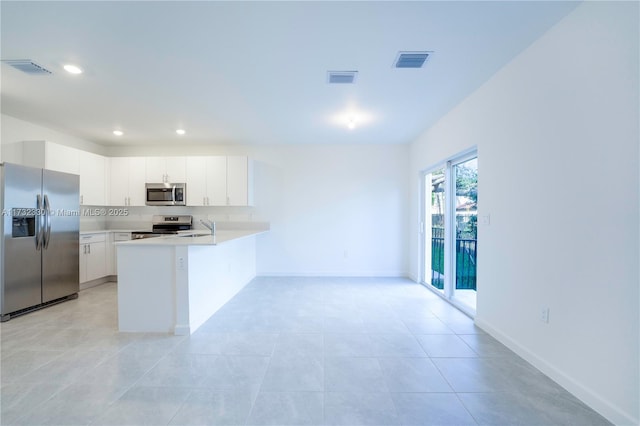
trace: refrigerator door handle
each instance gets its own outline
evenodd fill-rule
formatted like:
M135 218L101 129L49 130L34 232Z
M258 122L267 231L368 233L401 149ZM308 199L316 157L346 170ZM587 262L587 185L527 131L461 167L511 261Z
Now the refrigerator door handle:
M36 230L35 234L36 250L38 251L42 248L43 229L43 225L41 222L43 219L42 212L43 214L41 194L37 194L37 199L36 218L35 222Z
M47 195L45 193L44 198L44 206L46 222L46 227L44 243L44 249L48 248L51 235L51 213L49 200Z

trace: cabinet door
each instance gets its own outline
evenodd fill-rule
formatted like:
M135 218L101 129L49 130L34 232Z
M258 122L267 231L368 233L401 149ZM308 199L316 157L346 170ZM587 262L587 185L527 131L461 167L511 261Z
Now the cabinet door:
M207 157L186 157L186 193L187 205L192 206L202 206L207 205L207 188L206 169Z
M123 206L127 205L129 194L129 167L130 163L128 157L113 157L109 159L110 167L109 203L109 205L116 206Z
M88 281L103 277L107 275L106 266L106 241L94 243L89 244L89 253L86 258L87 260L87 265L86 280Z
M208 204L214 206L222 206L227 205L227 158L223 156L219 156L217 157L211 157L207 158L206 177L207 196Z
M145 167L146 171L145 175L147 183L162 183L166 181L166 161L165 157L145 157Z
M106 187L105 182L105 157L88 152L80 151L80 200L82 205L105 205L105 191Z
M249 180L248 157L231 156L227 158L227 205L234 206L244 206L249 205L249 195L248 188Z
M182 183L186 182L186 157L166 157L165 160L166 167L165 171L165 175L168 182L173 183Z
M80 151L74 148L68 147L63 145L59 145L54 143L46 142L45 147L45 168L51 170L74 174L79 174L79 155Z
M145 192L145 185L146 181L145 176L145 157L129 157L129 171L128 194L130 202L129 206L145 206L145 201L146 197Z

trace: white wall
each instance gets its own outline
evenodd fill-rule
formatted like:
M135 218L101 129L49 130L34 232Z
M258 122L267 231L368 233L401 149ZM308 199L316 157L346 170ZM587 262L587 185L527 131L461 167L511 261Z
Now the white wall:
M1 154L0 161L4 161L22 164L22 148L20 144L22 141L42 140L56 143L103 155L105 154L105 147L86 140L71 136L62 132L57 131L29 122L15 118L5 114L0 114L0 136Z
M304 144L300 146L284 145L254 146L131 147L113 148L108 153L114 156L139 155L248 155L255 160L255 208L240 208L230 211L225 208L209 208L206 213L223 220L227 211L241 218L250 214L254 220L265 220L271 223L271 232L258 238L258 254L257 269L259 275L332 275L355 276L402 276L408 273L408 223L408 146L388 145L322 145Z
M418 235L418 171L458 152L477 144L479 156L479 215L491 214L491 224L479 228L477 323L613 422L626 425L639 423L639 196L638 3L585 2L549 31L412 144L412 235ZM411 275L418 275L418 238L411 238ZM550 324L538 321L542 306L550 307Z

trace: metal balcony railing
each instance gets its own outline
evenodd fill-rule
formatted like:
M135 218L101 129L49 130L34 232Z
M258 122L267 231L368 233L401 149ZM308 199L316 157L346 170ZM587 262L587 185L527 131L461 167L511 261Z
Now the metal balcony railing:
M476 290L476 272L477 250L477 239L468 239L458 238L456 241L456 272L455 289L465 289ZM433 228L432 234L431 267L431 281L432 285L439 289L444 289L444 230L441 228Z

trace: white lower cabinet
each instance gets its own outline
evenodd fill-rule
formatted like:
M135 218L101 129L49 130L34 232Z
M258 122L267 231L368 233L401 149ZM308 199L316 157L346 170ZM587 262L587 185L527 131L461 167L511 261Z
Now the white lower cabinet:
M90 281L107 276L107 251L106 232L91 234L84 234L80 235L80 283Z

